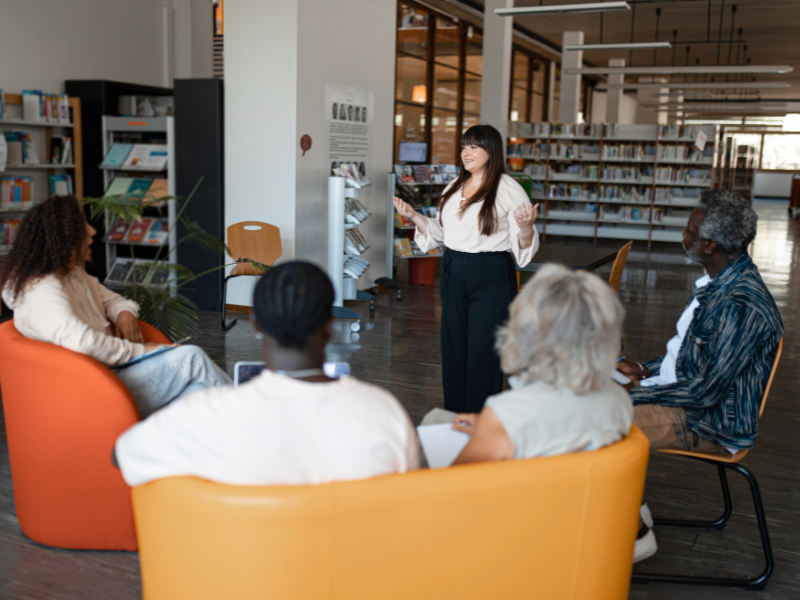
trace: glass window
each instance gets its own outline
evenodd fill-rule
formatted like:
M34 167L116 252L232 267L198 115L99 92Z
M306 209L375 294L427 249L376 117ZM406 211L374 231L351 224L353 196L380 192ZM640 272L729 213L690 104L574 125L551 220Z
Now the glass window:
M458 25L446 19L441 18L437 18L436 21L434 53L434 60L454 68L459 68L460 52L460 44L461 30Z
M529 57L524 53L514 50L513 61L512 86L523 88L528 88Z
M466 112L480 114L481 106L481 77L467 72L465 78L464 101L464 105L463 110Z
M790 135L773 135L765 134L763 144L761 168L769 170L800 170L800 134Z
M532 90L543 94L545 90L545 83L547 71L547 63L539 60L534 60L532 66L533 71L532 78Z
M457 149L457 124L458 120L456 111L446 111L434 109L432 118L431 135L432 141L429 156L429 162L432 164L455 164Z
M511 102L511 110L509 118L512 121L528 122L527 107L527 100L528 92L524 89L517 87L512 87Z
M478 74L482 74L482 35L475 31L469 26L466 33L466 62L465 69L470 72Z
M424 58L428 57L428 40L429 16L424 12L400 3L399 7L397 47L398 51Z
M436 64L434 66L434 82L433 86L434 90L433 101L433 106L441 108L447 108L453 110L458 110L458 84L459 74L458 70Z
M425 107L420 107L396 103L395 118L395 138L396 142L406 141L411 142L426 142L425 125Z
M468 129L473 126L480 124L480 115L476 115L464 113L463 117L462 130L462 134Z
M427 100L426 80L427 68L427 62L423 60L406 56L398 56L396 66L396 99L416 103L425 104Z

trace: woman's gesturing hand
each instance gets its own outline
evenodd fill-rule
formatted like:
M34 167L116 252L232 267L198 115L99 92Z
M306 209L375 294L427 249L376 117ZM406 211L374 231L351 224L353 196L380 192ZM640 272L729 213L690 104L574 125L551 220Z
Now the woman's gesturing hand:
M538 213L538 204L532 206L528 204L524 205L520 205L513 210L513 215L521 230L531 230L535 223Z
M418 214L414 208L410 205L399 198L398 197L394 197L393 201L395 208L399 214L410 219L412 219Z
M466 433L471 435L473 432L478 420L479 414L475 413L463 413L457 415L456 419L452 427L452 429Z

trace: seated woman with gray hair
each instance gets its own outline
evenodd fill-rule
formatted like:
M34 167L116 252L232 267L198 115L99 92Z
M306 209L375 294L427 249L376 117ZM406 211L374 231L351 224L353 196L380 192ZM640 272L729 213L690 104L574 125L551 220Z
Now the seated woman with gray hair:
M620 350L624 310L611 287L595 275L584 272L574 272L562 266L545 265L510 305L510 322L499 330L496 345L504 372L510 376L511 389L489 398L481 414L460 414L455 417L454 428L471 434L471 439L453 464L559 455L574 452L595 450L620 440L631 430L633 407L628 392L611 379Z

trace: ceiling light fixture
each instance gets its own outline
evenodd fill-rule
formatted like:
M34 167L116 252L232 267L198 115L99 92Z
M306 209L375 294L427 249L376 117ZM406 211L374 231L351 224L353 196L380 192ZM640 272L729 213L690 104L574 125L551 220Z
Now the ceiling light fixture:
M750 65L738 66L734 65L728 66L718 65L680 66L667 66L627 67L604 67L572 68L563 70L564 75L636 75L703 74L742 74L789 73L793 72L793 67L786 65Z
M672 47L671 42L651 42L629 43L586 44L580 45L565 45L563 48L564 51L577 51L600 50L625 50L629 49L633 50L650 49L667 49Z
M684 82L654 83L649 82L645 83L639 83L633 82L631 83L614 84L602 83L597 85L596 90L601 91L623 89L637 90L640 89L677 89L692 90L721 89L728 90L751 89L782 89L791 87L788 82L750 82L740 83L710 82L694 82L690 83Z
M619 11L630 10L630 6L627 2L621 1L613 2L601 2L580 4L560 5L538 6L495 9L495 15L506 17L527 16L534 16L548 14L568 14Z

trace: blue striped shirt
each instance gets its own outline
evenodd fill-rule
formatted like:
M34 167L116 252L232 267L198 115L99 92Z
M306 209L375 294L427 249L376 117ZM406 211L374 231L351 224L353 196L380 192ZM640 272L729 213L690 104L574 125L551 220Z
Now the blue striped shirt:
M710 284L695 291L694 297L699 303L678 354L676 368L677 382L673 384L634 388L630 393L635 404L658 404L685 409L688 429L723 446L744 449L753 447L758 431L758 415L763 392L773 364L775 352L784 328L777 306L750 257L743 255L724 269ZM652 375L658 374L663 357L659 357L645 363Z

